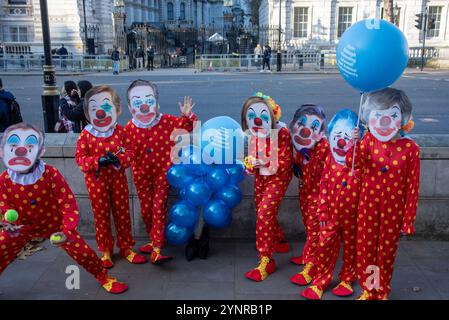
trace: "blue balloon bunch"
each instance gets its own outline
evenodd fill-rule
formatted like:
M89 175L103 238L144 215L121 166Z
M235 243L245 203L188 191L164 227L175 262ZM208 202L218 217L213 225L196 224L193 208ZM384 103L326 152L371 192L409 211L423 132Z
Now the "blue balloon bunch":
M172 166L167 173L167 179L170 185L178 190L180 199L172 206L169 212L169 222L166 229L166 240L172 244L182 244L187 242L192 235L198 220L198 209L202 208L204 221L209 225L216 228L224 228L230 225L232 220L232 210L242 201L242 193L238 185L245 179L245 169L243 163L235 159L235 148L231 138L224 136L222 145L214 141L206 139L202 136L202 148L192 145L182 148L179 155L180 163ZM242 129L235 121L228 117L218 117L210 120L203 125L202 129L219 128L220 131ZM219 163L231 149L233 153L233 158L230 165ZM240 140L243 135L232 134ZM206 165L204 158L209 160ZM215 152L220 152L217 158ZM212 159L218 159L218 161L209 161Z

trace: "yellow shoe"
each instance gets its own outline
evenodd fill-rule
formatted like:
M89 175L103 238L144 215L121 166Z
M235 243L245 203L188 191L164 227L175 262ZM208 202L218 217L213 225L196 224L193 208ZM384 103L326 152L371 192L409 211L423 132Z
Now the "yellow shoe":
M249 279L258 282L265 280L267 277L275 271L275 261L266 256L262 256L260 260L259 265L255 268L247 272L246 272L245 276Z
M313 279L314 273L314 265L310 262L305 265L304 269L300 272L291 277L290 280L294 283L303 286L310 284Z
M354 291L350 282L346 281L341 281L332 291L333 294L340 297L346 297L351 295L355 292Z
M141 264L146 262L147 260L145 257L137 253L130 249L121 249L120 251L120 255L126 259L129 262L133 264Z
M301 296L309 300L321 300L323 294L323 290L314 285L313 285L301 292Z
M112 261L111 255L110 255L109 251L105 251L102 256L101 259L103 267L107 269L112 268L114 265Z
M371 296L369 292L365 290L363 290L362 293L356 300L371 300Z
M102 286L107 292L115 294L119 294L124 292L124 291L128 290L128 286L124 283L119 281L115 278L108 276L107 275L104 279L100 280L99 281Z

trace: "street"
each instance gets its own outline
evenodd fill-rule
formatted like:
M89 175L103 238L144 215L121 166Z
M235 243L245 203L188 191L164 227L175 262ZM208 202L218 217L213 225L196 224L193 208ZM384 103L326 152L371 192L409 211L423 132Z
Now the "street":
M131 117L126 104L126 89L133 80L140 78L156 82L159 87L161 112L166 113L179 114L178 103L184 95L190 95L196 103L195 111L201 120L205 121L216 116L227 115L240 122L240 110L245 99L258 90L273 97L282 108L282 121L288 123L297 107L304 103L314 103L323 105L329 119L341 108L349 108L357 112L359 101L359 94L345 82L338 73L325 74L255 73L194 73L193 69L164 69L153 72L129 72L114 76L109 73L102 73L75 75L57 75L57 84L61 87L66 80L78 81L84 79L91 81L94 85L101 84L108 84L118 91L122 99L123 113L119 122L124 125ZM409 69L394 86L406 91L414 106L415 129L411 133L418 134L428 133L437 134L449 134L447 123L449 119L449 72L427 72L421 73ZM38 74L26 75L4 75L0 73L5 89L13 92L21 106L24 120L43 126L41 99L42 87L42 76Z

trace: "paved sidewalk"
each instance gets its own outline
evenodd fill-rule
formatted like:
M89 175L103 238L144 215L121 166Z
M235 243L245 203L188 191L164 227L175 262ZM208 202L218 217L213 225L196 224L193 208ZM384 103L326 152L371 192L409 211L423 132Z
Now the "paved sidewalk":
M212 299L285 299L298 300L302 299L298 294L302 289L288 280L299 268L288 261L293 252L275 256L278 268L276 272L262 283L254 283L244 278L244 273L256 265L256 255L253 241L215 240L211 242L211 253L208 260L195 260L189 263L185 260L182 247L169 247L166 252L174 255L176 259L163 266L156 266L148 264L138 265L131 265L122 259L118 260L110 273L129 283L130 290L119 296L107 294L89 274L81 269L81 286L79 290L70 291L65 288L65 268L73 262L62 250L54 248L47 242L41 244L47 249L33 255L25 260L16 260L0 277L0 299L199 299L203 300ZM449 299L449 242L433 241L403 240L400 245L393 282L393 290L390 299ZM295 255L302 247L303 243L292 243ZM324 299L341 299L334 297L329 291L324 294ZM357 285L357 294L361 291ZM89 244L95 244L90 239Z

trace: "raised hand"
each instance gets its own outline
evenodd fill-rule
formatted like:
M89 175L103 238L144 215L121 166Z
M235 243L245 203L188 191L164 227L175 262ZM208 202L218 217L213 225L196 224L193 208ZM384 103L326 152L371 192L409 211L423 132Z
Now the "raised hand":
M191 98L189 96L185 96L184 98L184 102L179 102L180 113L185 116L190 116L192 112L192 110L195 105L195 103L193 103Z

